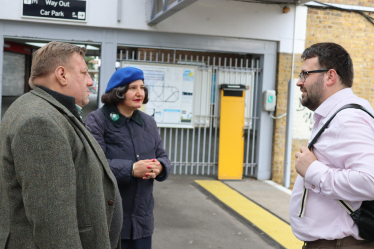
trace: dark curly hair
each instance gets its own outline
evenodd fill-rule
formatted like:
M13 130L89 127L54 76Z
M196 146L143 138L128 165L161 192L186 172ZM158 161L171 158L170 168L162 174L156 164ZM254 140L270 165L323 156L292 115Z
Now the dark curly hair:
M315 44L308 48L304 51L301 57L304 60L316 57L318 57L318 62L322 70L323 69L334 69L337 73L341 79L341 83L347 87L352 87L354 75L353 65L352 60L349 54L341 45L335 43L331 43L325 42L327 43L319 43Z
M116 105L121 102L125 100L125 94L128 90L129 88L129 84L125 84L127 85L115 88L109 92L108 93L104 93L101 97L101 101L103 104L107 104ZM144 90L145 94L143 101L143 105L144 104L148 103L148 91L147 87L144 86Z

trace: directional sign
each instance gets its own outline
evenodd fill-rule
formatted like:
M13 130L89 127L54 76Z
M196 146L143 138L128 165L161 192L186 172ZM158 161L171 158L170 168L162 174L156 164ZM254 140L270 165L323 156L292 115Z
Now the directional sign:
M47 18L67 20L74 21L81 21L85 22L87 14L86 13L86 0L23 0L23 17Z

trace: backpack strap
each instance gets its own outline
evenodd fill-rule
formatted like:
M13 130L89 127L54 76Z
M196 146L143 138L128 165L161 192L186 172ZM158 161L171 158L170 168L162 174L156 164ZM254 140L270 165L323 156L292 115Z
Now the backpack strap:
M318 132L312 140L308 145L308 149L310 150L317 141L318 139L334 118L340 111L350 108L359 109L365 112L374 119L374 116L366 109L362 106L358 104L347 104L336 111ZM304 181L304 190L302 196L301 204L299 213L298 217L303 217L305 211L305 207L308 191L309 190L305 188L305 178ZM341 200L337 200L349 214L355 211L349 204L344 201Z
M318 132L310 143L309 142L308 149L310 150L327 127L335 116L341 111L348 108L360 109L368 114L374 119L374 116L367 110L362 106L358 104L348 104L342 107L338 110L335 113L323 126Z

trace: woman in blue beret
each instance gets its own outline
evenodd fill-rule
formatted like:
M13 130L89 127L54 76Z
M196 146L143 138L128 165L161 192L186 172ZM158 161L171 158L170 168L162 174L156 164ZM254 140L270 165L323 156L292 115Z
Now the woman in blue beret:
M153 208L154 210L153 187L154 180L163 181L168 177L171 164L163 147L155 120L150 116L137 109L148 102L148 91L144 84L144 75L142 70L132 67L126 67L118 70L113 74L101 99L104 106L88 115L85 121L87 126L105 153L109 165L117 180L122 199L123 211L123 224L121 234L121 248L142 249L150 249L154 227ZM113 205L112 201L106 205Z

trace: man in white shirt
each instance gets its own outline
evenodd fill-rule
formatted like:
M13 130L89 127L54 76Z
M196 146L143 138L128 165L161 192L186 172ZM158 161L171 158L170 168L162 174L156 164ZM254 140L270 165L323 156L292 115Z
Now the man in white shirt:
M346 210L336 200L344 200L356 210L360 207L363 200L374 200L374 119L360 109L347 108L337 114L316 142L311 151L305 146L301 147L300 152L295 154L297 159L295 165L298 175L293 190L290 203L290 221L293 232L297 238L305 242L302 249L321 248L374 248L374 242L364 240L360 237L358 228ZM369 102L354 95L351 89L354 75L352 61L347 51L338 44L330 43L318 43L306 49L302 55L304 61L297 85L302 93L302 105L315 112L313 117L315 122L309 143L317 133L336 111L345 105L354 103L362 106L370 112L374 112Z

